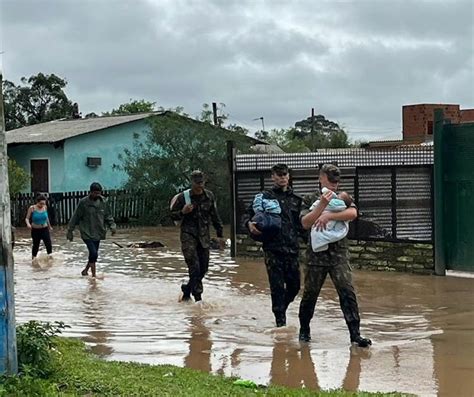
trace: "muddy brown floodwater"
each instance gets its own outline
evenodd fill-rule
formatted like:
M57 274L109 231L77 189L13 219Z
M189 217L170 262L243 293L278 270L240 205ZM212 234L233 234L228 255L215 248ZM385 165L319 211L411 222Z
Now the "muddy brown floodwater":
M354 276L361 312L363 333L373 339L372 349L351 348L335 290L329 280L324 286L312 324L313 343L301 344L297 341L299 297L288 309L288 327L274 330L267 277L262 260L232 259L227 251L212 251L209 272L204 281L204 305L178 302L180 281L186 277L187 269L180 252L178 230L174 228L148 228L120 230L116 236L102 243L98 266L98 280L79 276L86 259L86 247L78 237L71 243L66 241L64 228L53 231L54 260L49 264L41 250L39 267L31 264L29 235L27 229L19 229L14 253L15 267L16 316L18 324L29 320L62 321L71 326L66 335L82 339L99 355L108 360L123 360L154 364L172 364L225 375L250 379L261 384L273 383L296 387L377 391L396 391L428 396L474 396L474 278L423 276L396 273L355 271ZM158 240L167 246L157 249L120 248L112 242L123 243Z

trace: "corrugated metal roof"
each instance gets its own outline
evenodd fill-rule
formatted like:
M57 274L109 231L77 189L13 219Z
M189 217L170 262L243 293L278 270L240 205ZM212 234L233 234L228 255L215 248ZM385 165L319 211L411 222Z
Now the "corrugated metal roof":
M294 170L300 169L317 168L319 164L328 163L337 163L339 167L374 166L417 165L429 165L433 164L433 146L425 146L414 145L410 146L401 146L394 148L387 148L367 149L359 148L337 149L320 149L316 152L308 153L261 154L238 154L236 157L236 171L250 171L269 170L271 166L277 163L284 163Z
M7 144L50 143L56 142L84 134L139 120L155 115L163 114L166 112L153 112L147 113L119 116L111 116L79 119L57 120L39 124L24 127L12 130L6 132L6 138Z

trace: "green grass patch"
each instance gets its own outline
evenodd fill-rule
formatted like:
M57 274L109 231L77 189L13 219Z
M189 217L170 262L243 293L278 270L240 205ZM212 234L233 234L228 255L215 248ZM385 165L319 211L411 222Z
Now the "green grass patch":
M252 385L252 383L234 384L236 379L206 373L190 369L167 365L150 365L135 363L108 361L102 360L88 351L83 342L77 340L65 338L55 338L55 345L58 352L54 357L53 371L46 377L34 377L27 372L20 376L4 378L0 386L0 396L55 396L59 395L116 396L184 396L188 397L231 396L392 396L403 396L399 393L352 393L339 390L319 392L303 389L292 389L276 386L265 387Z

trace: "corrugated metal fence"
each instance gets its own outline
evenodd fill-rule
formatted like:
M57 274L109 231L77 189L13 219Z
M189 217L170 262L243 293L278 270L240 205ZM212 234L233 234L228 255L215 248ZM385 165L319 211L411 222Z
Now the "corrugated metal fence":
M432 201L433 189L433 148L429 146L403 147L389 150L357 149L342 149L324 150L313 153L307 153L268 155L237 155L235 159L235 192L236 229L237 233L247 233L243 222L246 209L257 192L272 186L270 167L277 162L287 163L292 170L292 186L296 193L303 195L313 193L318 186L318 167L325 163L335 163L341 168L342 176L340 189L349 192L354 198L360 212L360 216L357 221L351 223L350 238L366 240L409 241L431 242L433 217Z
M104 196L108 199L111 210L117 223L129 223L130 221L142 219L149 209L154 205L153 198L138 191L126 190L110 190L104 192ZM56 225L62 225L67 224L78 204L79 200L88 195L88 191L74 191L76 192L50 193L48 196L48 212L52 223ZM16 226L25 226L24 220L29 206L35 202L35 196L32 192L25 194L20 194L11 201L12 217L12 224Z

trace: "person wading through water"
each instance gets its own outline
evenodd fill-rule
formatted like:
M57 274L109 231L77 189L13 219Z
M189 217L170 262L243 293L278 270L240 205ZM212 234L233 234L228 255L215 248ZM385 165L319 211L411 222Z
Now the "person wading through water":
M73 241L73 232L76 226L79 226L81 237L86 245L89 253L87 265L81 272L82 276L87 276L90 268L92 277L96 277L96 264L98 257L100 241L106 239L106 227L110 229L113 236L116 232L116 226L107 201L102 195L102 187L99 183L95 182L90 185L90 191L89 195L81 199L69 223L67 233L67 240Z
M271 175L274 185L271 189L262 192L256 195L247 212L248 219L246 223L252 237L263 242L263 249L265 256L265 262L270 286L272 307L277 327L286 326L286 311L289 305L295 298L300 288L299 249L299 240L302 230L299 218L302 201L301 197L295 194L289 184L289 170L287 164L276 164L271 169ZM271 219L268 229L276 229L265 239L265 225L259 226L263 214L267 219ZM279 220L279 227L272 227L276 220Z
M210 243L210 223L215 228L218 239L223 239L223 225L218 213L215 197L212 192L204 188L205 184L205 177L202 171L196 170L190 174L191 184L191 188L173 197L170 205L171 211L172 219L176 221L181 221L180 232L181 245L184 258L188 268L189 277L189 281L181 285L182 296L180 300L185 301L190 301L192 294L196 302L202 301L203 286L202 281L208 270L209 263Z
M300 324L299 341L306 342L311 341L310 328L310 322L313 316L317 299L328 273L330 275L339 296L340 304L350 335L350 341L361 347L367 347L372 344L371 339L363 338L360 334L360 320L357 300L352 282L352 276L348 258L348 251L347 238L328 244L328 249L320 252L314 252L311 246L311 238L309 238L307 253L307 263L304 268L304 293L300 304L299 315ZM358 214L357 209L354 204L340 212L324 212L334 193L338 191L340 179L340 170L336 165L326 164L321 167L319 177L320 187L330 189L320 196L319 192L309 196L305 196L301 213L301 222L304 229L309 230L313 226L319 229L325 229L328 221L351 221L357 218ZM319 203L310 210L311 206L319 199Z

